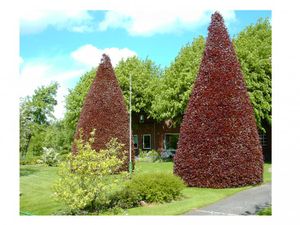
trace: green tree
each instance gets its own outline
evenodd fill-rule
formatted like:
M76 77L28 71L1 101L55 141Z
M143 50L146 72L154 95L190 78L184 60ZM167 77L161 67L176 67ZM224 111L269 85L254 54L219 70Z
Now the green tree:
M116 75L124 96L127 107L129 108L129 79L130 73L132 78L132 112L145 112L149 116L150 114L151 106L155 96L157 94L156 90L159 85L159 78L161 74L161 71L159 67L155 65L155 63L149 59L141 60L136 57L132 57L125 60L121 60L115 69Z
M48 126L45 130L45 134L43 138L43 147L52 148L53 148L61 154L68 153L70 152L71 147L71 143L73 140L73 136L72 138L73 133L66 125L64 120L58 120L60 121L55 121Z
M54 106L58 103L55 98L57 91L58 85L57 83L53 83L48 86L44 86L37 88L32 96L28 96L24 98L21 98L20 105L20 151L23 157L27 154L31 140L34 139L41 139L41 134L44 130L45 126L49 125L51 121L55 118L53 114L54 110Z
M233 40L236 51L245 79L248 92L254 109L257 125L261 131L265 132L264 126L267 124L271 125L272 116L271 115L271 108L272 81L271 83L272 75L272 28L269 19L259 19L256 24L248 26L242 31Z
M195 39L194 39L192 43L185 46L181 49L178 55L173 63L167 68L163 74L160 87L158 87L157 92L158 92L153 101L151 109L151 114L154 119L161 120L172 119L175 125L180 123L186 107L193 85L195 79L199 69L199 65L203 52L205 45L205 38L201 36Z

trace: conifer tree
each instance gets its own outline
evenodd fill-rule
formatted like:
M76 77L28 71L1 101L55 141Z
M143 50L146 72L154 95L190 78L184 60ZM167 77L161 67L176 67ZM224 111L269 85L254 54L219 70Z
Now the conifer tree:
M75 139L78 139L82 130L82 139L86 141L90 138L90 134L95 128L94 142L92 146L95 150L105 149L108 142L113 138L117 138L118 142L124 144L123 152L120 152L120 156L125 154L126 158L121 170L125 171L128 170L129 152L129 118L122 92L115 75L110 59L107 55L103 54L101 62L97 70L96 76L85 99L80 115L75 134ZM131 140L132 148L132 162L134 159L133 142ZM72 151L76 153L76 146L73 145Z
M183 119L180 130L180 137L176 154L174 158L174 173L178 175L190 186L218 188L234 187L257 184L262 182L263 168L263 157L254 115L238 60L226 29L222 16L217 12L212 15L211 23L208 29L208 35L205 49L198 75L195 82Z

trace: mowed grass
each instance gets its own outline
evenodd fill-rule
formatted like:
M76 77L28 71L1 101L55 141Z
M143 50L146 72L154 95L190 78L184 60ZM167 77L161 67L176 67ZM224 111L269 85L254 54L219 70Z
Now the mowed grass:
M32 166L21 166L20 175L20 190L22 194L20 198L20 214L45 215L51 215L63 209L63 205L56 201L53 197L52 185L58 178L57 171L58 167L47 167L38 165ZM184 198L180 200L165 204L153 204L142 207L139 207L126 210L123 214L128 215L176 215L183 214L195 208L206 206L233 194L251 187L250 185L249 187L221 189L197 188L186 187L183 191ZM159 162L155 163L143 162L137 162L135 166L135 173L164 172L169 173L173 173L173 162ZM271 173L268 171L272 164L264 164L264 183L271 181Z
M44 215L50 215L61 209L63 206L54 200L53 196L52 186L54 181L58 178L57 171L57 167L49 167L37 165L25 165L21 166L20 175L20 190L21 194L20 199L20 214Z

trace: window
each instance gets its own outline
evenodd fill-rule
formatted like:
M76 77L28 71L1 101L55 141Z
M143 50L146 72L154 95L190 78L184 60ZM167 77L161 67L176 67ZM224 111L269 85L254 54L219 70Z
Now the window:
M139 120L140 123L144 123L144 115L140 115Z
M133 135L133 137L134 149L138 149L138 135Z
M143 137L143 149L151 149L151 135L149 134L144 134Z
M262 147L266 147L268 144L267 139L267 135L265 133L261 133L260 132L259 137Z
M173 150L173 151L177 149L177 143L179 138L179 134L177 133L168 133L170 134L165 134L164 146L165 150Z

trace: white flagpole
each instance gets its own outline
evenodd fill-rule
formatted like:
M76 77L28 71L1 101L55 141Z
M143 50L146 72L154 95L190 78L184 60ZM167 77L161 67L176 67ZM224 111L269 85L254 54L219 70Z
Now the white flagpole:
M129 105L130 107L129 112L130 116L129 114L129 172L131 175L132 171L132 145L131 141L132 133L132 125L131 127L132 119L131 110L132 112L131 102L132 88L131 73L130 75L130 88Z

